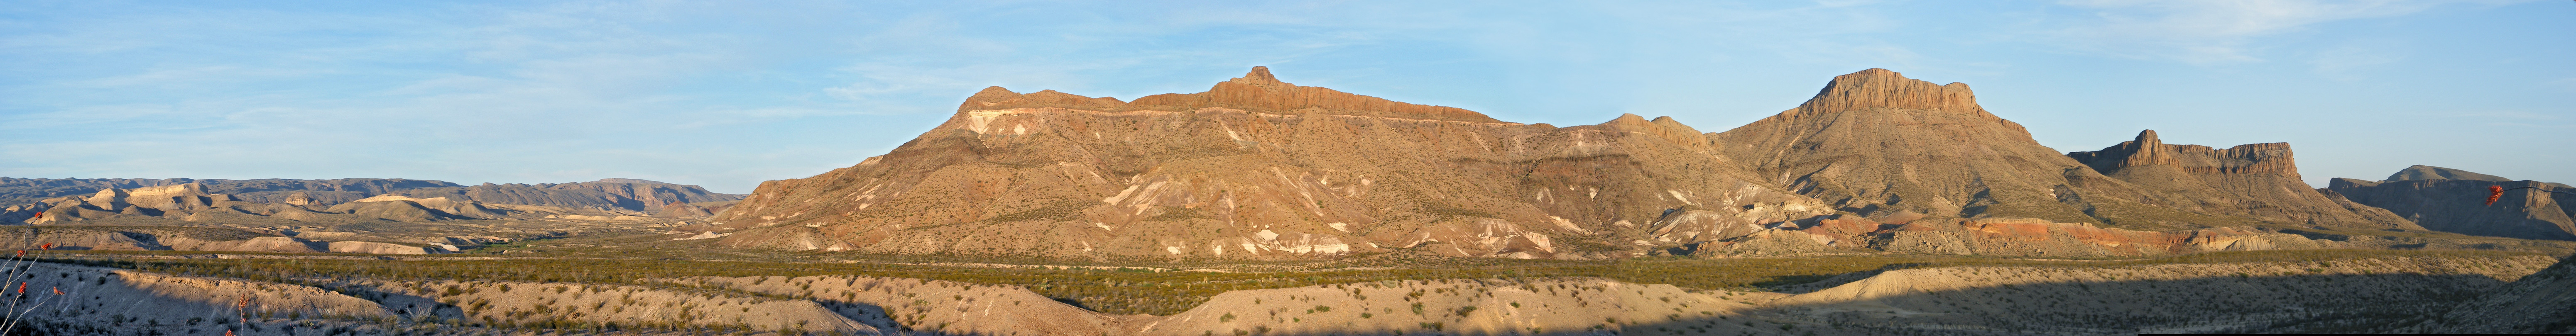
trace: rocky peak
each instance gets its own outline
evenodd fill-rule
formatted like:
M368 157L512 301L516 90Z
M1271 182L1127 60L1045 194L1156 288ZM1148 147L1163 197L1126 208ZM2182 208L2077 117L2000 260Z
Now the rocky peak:
M2154 165L2179 165L2153 130L2143 130L2134 140L2120 143L2098 151L2082 152L2073 152L2068 155L2098 171L2105 173L2115 172L2123 168Z
M1018 93L999 86L990 86L979 91L968 98L968 102L997 102L1004 101L1021 97L1022 95Z
M1270 88L1293 87L1294 85L1283 82L1279 80L1264 66L1255 66L1244 76L1231 79L1227 82L1234 83L1252 85Z
M1637 132L1655 136L1677 144L1682 144L1695 148L1705 147L1709 141L1703 133L1689 126L1683 124L1667 116L1660 117L1650 120L1638 115L1622 113L1623 115L1603 124L1613 129L1632 132Z
M1874 108L1932 110L1987 115L1976 103L1972 91L1966 84L1954 82L1946 85L1938 85L1925 81L1908 78L1897 72L1879 68L1874 68L1835 77L1815 96L1798 108L1805 113L1826 113Z

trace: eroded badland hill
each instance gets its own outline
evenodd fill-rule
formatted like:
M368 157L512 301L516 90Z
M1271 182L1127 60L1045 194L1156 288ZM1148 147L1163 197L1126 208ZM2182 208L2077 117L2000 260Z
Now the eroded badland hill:
M2322 190L2303 184L2288 143L2223 147L2168 143L2151 130L2099 150L2066 152L2039 145L2022 126L1980 106L1966 83L1935 84L1877 68L1836 77L1798 107L1722 132L1704 132L1668 117L1621 116L1597 125L1516 124L1464 109L1413 104L1285 82L1260 67L1202 92L1123 99L988 88L966 99L947 122L884 155L808 178L768 181L748 196L643 180L469 186L430 180L0 179L0 243L27 250L0 260L0 333L59 335L2110 335L2213 332L2576 332L2576 268L2565 186L2427 166L2410 167L2383 181L2340 179ZM2491 195L2489 187L2535 187Z

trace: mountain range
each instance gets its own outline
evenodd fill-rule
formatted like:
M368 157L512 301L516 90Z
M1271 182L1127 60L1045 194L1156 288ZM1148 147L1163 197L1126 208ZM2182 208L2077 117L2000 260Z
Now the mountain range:
M2419 164L2377 181L2334 178L2326 189L2304 185L2288 143L2211 146L2169 143L2152 130L2097 150L2065 152L2037 144L2023 126L1984 109L1966 83L1935 84L1877 68L1836 77L1805 104L1730 130L1707 133L1669 117L1620 116L1596 125L1507 123L1467 109L1413 104L1284 82L1259 67L1201 92L1120 99L990 87L969 97L949 120L888 153L812 177L764 182L752 195L716 194L695 186L627 179L555 184L460 184L428 180L0 179L0 249L11 249L22 308L6 320L40 334L443 335L447 334L1250 335L1437 334L1542 335L2120 335L2162 333L2576 333L2576 223L2567 186Z
M0 193L17 198L46 197L0 207L0 222L26 225L0 230L0 245L23 249L252 251L265 252L347 252L393 254L451 253L491 243L563 236L575 232L622 232L681 225L721 210L742 195L711 193L697 186L628 179L556 184L489 184L466 186L440 181L396 179L295 180L291 179L226 180L164 179L34 179L0 178Z
M2311 188L2302 182L2288 143L2247 144L2225 148L2167 143L2148 129L2132 140L2094 151L2062 152L2036 143L2024 127L1983 109L1966 83L1934 84L1878 68L1835 77L1811 99L1793 109L1723 132L1703 132L1670 118L1625 115L1597 125L1565 126L1504 122L1461 108L1412 104L1284 82L1260 66L1200 93L1152 95L1129 101L1044 90L1025 94L994 86L969 97L946 122L886 154L809 178L770 181L702 228L735 247L913 254L1006 255L1084 258L1308 259L1401 250L1457 256L1586 259L1666 254L1748 255L1890 251L1953 254L2104 257L2253 249L2462 247L2568 249L2564 244L2480 238L2432 230L2408 215L2368 204L2353 193Z
M485 184L470 186L443 181L390 178L307 179L260 179L242 180L173 178L169 179L71 178L65 179L0 177L0 205L23 204L49 198L96 193L106 189L129 189L198 183L209 193L230 195L245 202L266 203L287 203L291 197L325 207L366 198L389 194L420 198L451 197L496 203L555 206L601 210L618 209L646 212L660 212L665 205L739 200L741 195L708 192L703 187L634 179L604 179L596 181L553 184Z

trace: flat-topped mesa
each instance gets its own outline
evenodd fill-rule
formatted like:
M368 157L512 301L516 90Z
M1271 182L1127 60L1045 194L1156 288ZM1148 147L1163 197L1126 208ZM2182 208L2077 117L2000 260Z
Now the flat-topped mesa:
M2175 145L2162 143L2153 130L2144 130L2135 139L2096 151L2067 153L2069 156L2105 174L2112 174L2125 168L2148 166L2173 166L2192 173L2278 174L2297 174L2289 143L2262 143L2241 145L2225 149L2196 145Z
M1815 96L1788 114L1818 114L1876 108L1934 110L1992 116L1976 104L1973 92L1966 84L1954 82L1946 85L1938 85L1930 82L1908 78L1897 72L1879 68L1873 68L1836 77Z
M962 116L971 111L1050 107L1111 112L1135 110L1186 111L1202 108L1228 108L1267 113L1290 114L1314 113L1416 119L1483 122L1501 122L1480 113L1453 107L1412 104L1318 87L1299 86L1280 81L1265 67L1255 67L1244 76L1215 84L1209 91L1189 94L1162 94L1143 97L1130 102L1107 97L1094 98L1051 91L1021 94L998 87L989 87L971 97L961 105L958 113Z

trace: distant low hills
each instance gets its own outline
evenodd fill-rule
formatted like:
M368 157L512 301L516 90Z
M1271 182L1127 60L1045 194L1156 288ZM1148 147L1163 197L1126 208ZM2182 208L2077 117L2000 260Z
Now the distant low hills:
M59 195L0 206L0 222L11 226L0 232L0 247L102 250L163 250L390 253L397 254L446 253L492 243L561 236L575 232L647 231L686 225L717 212L742 195L711 193L697 186L628 179L556 184L488 184L467 186L441 181L397 179L296 180L292 179L225 180L169 179L34 179L0 178L0 190L21 200L30 195Z
M445 197L489 203L537 205L603 210L620 209L659 214L665 205L740 200L744 195L709 192L698 186L633 179L604 179L597 181L554 184L485 184L469 186L443 181L390 178L307 179L262 179L240 180L173 178L169 179L73 178L65 179L0 177L0 206L23 204L56 197L96 193L104 189L127 189L201 183L206 193L231 195L245 202L264 203L287 203L291 197L302 197L304 202L326 207L382 195L397 195L419 198Z

